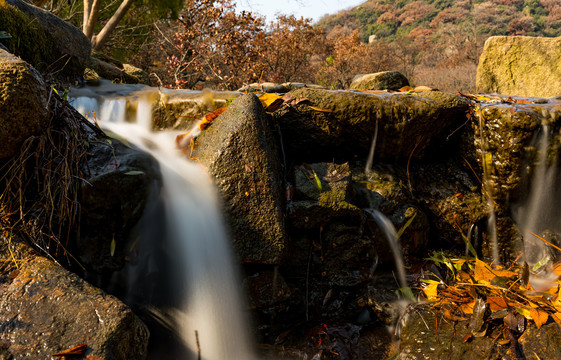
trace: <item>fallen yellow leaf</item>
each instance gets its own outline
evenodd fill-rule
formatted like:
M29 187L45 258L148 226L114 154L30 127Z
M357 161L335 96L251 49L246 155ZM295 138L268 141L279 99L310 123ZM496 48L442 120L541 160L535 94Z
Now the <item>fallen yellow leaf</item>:
M438 292L437 288L439 284L438 283L438 282L428 284L424 289L423 287L423 291L428 300L434 300L437 298Z

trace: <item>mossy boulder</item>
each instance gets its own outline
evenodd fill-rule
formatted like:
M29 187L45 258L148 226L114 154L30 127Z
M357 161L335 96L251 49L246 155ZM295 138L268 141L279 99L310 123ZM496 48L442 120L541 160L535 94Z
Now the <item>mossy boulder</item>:
M93 80L101 78L109 80L116 83L135 84L143 84L150 85L150 80L148 74L142 70L130 64L123 64L106 56L100 56L100 54L96 54L95 56L90 56L88 64L85 74L86 79Z
M0 158L12 156L18 152L23 141L33 134L37 133L49 123L49 117L47 102L48 93L44 82L40 74L26 62L10 53L0 49Z
M378 130L375 154L377 158L406 159L411 155L415 158L421 158L447 144L446 139L465 122L465 114L468 109L468 102L457 96L437 91L386 94L378 95L346 91L334 91L310 89L303 88L289 92L291 97L300 101L296 104L276 111L274 117L281 127L286 150L297 162L328 161L357 157L366 160L374 137Z
M21 0L0 0L0 29L10 34L12 38L0 40L10 51L36 67L43 75L64 81L73 81L82 77L91 49L91 44L89 40L80 30L49 12Z
M395 261L390 245L382 230L369 213L370 209L376 209L386 216L397 230L404 229L399 239L402 253L406 263L413 263L419 260L419 256L425 252L429 245L429 238L430 226L427 216L410 193L404 184L402 170L398 168L390 168L378 165L366 174L362 172L356 173L353 177L354 203L364 209L367 216L366 221L370 235L376 239L376 250L381 263L390 264Z
M351 90L398 90L406 86L409 86L409 81L404 75L397 71L385 71L376 73L360 75L355 76L349 88Z
M561 37L555 38L516 36L495 36L486 40L478 65L476 83L477 92L484 93L494 93L523 96L550 97L561 95Z
M280 158L276 141L273 135L270 121L256 96L250 94L234 100L227 110L214 120L211 126L196 139L192 157L198 159L214 178L223 199L225 214L234 239L234 247L243 262L275 264L280 262L287 252L287 239L284 227Z
M316 163L314 164L304 164L294 169L294 199L288 205L288 217L292 226L301 229L317 229L330 223L335 220L346 219L347 222L360 223L362 219L362 211L350 202L352 195L350 167L348 163L341 164L329 163Z
M0 254L3 259L14 259L5 262L0 271L0 344L0 357L4 359L51 359L52 355L80 344L86 344L85 356L110 360L131 359L145 359L147 355L147 345L149 333L146 327L130 309L116 298L99 290L52 261L36 255L24 245L14 238L10 240L3 238L0 241Z
M205 114L226 106L230 102L241 95L239 92L232 92L214 91L207 89L201 91L171 90L166 89L160 92L153 108L153 120L155 129L190 130L194 124L202 118Z
M462 159L451 158L443 162L431 162L411 165L410 176L414 195L422 206L428 210L427 214L433 227L434 234L439 246L448 246L454 245L464 246L465 242L461 235L468 233L471 226L485 220L489 212L487 198L482 194L481 184L477 179L478 174L474 174L462 166Z

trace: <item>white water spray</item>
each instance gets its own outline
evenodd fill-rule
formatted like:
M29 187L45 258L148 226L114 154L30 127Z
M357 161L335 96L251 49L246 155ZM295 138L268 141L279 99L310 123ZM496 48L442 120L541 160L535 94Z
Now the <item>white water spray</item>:
M210 178L199 165L187 161L174 147L175 134L170 132L154 133L150 131L152 124L152 106L148 96L139 100L137 107L137 115L134 122L126 122L126 98L105 100L100 106L95 98L83 97L73 99L74 106L83 114L88 114L91 120L94 114L102 114L98 119L101 126L105 127L151 154L159 161L164 184L163 193L166 209L166 217L167 233L171 240L173 248L179 252L181 268L174 270L185 274L186 284L178 287L187 289L180 308L177 312L175 321L180 327L181 337L192 353L206 360L250 360L254 358L246 320L242 313L243 303L238 289L240 283L233 261L233 255L228 243L221 217L218 211L216 190Z

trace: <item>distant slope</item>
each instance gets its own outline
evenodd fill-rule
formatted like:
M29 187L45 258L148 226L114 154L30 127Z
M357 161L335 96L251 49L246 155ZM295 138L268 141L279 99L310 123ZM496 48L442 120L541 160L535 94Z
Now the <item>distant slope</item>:
M359 29L361 41L368 42L370 35L375 35L377 39L384 39L391 42L402 35L444 36L460 32L468 32L473 36L485 38L494 35L523 35L552 37L561 35L561 0L369 0L354 8L341 11L333 15L328 15L319 20L318 25L325 30L328 35L335 36Z

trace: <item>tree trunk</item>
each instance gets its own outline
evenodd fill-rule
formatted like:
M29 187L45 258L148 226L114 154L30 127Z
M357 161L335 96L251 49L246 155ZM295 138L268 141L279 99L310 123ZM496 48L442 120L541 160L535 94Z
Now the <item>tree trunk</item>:
M92 39L92 50L96 51L103 46L108 39L111 34L118 24L122 19L131 6L134 0L124 0L108 22L95 38Z
M90 5L89 12L89 16L87 20L84 24L84 28L83 31L86 36L91 40L93 35L95 23L96 23L101 3L101 0L93 0L93 4L88 4ZM89 2L92 0L86 0Z
M83 17L82 30L86 35L86 29L90 15L92 2L91 4L91 1L93 0L84 0L83 3L84 8ZM89 36L88 37L91 41L91 36Z

